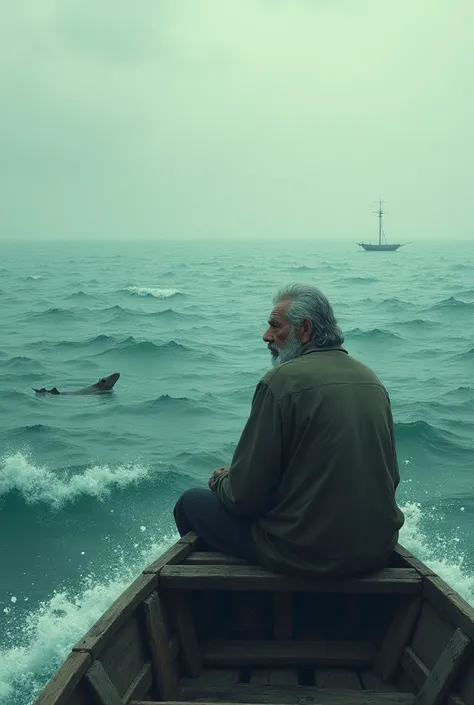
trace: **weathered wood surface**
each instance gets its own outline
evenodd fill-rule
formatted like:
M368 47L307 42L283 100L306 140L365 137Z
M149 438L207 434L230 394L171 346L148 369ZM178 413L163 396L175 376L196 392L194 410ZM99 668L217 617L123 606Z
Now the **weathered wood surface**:
M182 564L191 565L203 565L207 564L212 565L249 565L249 561L235 556L226 555L218 552L205 551L201 552L195 551L184 560Z
M238 684L240 677L240 669L212 668L206 668L197 678L184 677L179 680L179 687L191 686L196 687L203 685L203 686L218 685L227 685Z
M382 642L378 656L374 665L374 674L379 677L382 681L387 682L393 678L399 665L402 654L410 638L421 608L421 598L417 596L408 601L403 603L396 612L392 622Z
M361 690L361 683L356 671L352 669L340 668L331 668L321 669L315 669L315 685L320 688L336 689L357 690Z
M331 641L216 641L204 643L202 648L204 664L212 666L249 666L253 667L276 666L320 665L362 666L372 665L375 657L375 649L371 643L360 641L343 642Z
M102 665L99 661L94 661L86 673L84 677L94 694L97 700L100 705L123 705L123 702L108 675Z
M175 590L170 596L170 607L172 611L173 622L175 626L178 638L179 646L179 654L185 675L197 677L202 671L202 660L194 623L194 616L191 607L189 593L179 590Z
M441 705L451 686L466 662L467 658L472 652L472 643L470 639L462 630L458 628L453 635L432 671L426 679L415 700L416 705Z
M390 593L413 594L421 592L422 586L422 579L415 569L387 568L367 576L340 581L324 580L299 579L271 572L259 566L247 565L230 565L226 566L208 565L169 565L162 569L160 575L160 586L164 588L198 590L218 589L225 590L272 590L306 592L341 593Z
M413 650L429 669L433 668L454 632L454 628L444 621L428 602L424 602L412 637L409 643Z
M411 647L406 647L401 659L401 667L413 683L418 690L423 686L426 679L429 675L430 671L421 659L416 654Z
M409 680L409 682L414 684L415 690L419 691L423 686L430 673L429 669L426 666L417 656L410 647L407 647L402 657L401 664L404 673ZM470 702L461 688L461 695L466 698L464 700L456 694L449 694L446 699L446 705L473 705L473 702Z
M359 675L363 688L369 690L381 692L397 692L397 687L393 684L389 684L382 681L379 677L374 674L373 670L362 670Z
M176 699L179 692L176 675L175 663L172 659L169 647L169 642L160 601L158 594L155 592L144 601L144 606L146 627L152 658L153 669L159 695L161 699Z
M437 611L441 617L448 621L454 627L459 627L472 639L474 639L474 609L457 593L444 581L439 576L433 576L425 579L423 585L423 597L430 602Z
M413 705L413 694L397 693L376 693L372 691L354 690L331 690L308 686L255 686L248 684L239 684L234 686L226 686L202 688L184 688L181 693L180 700L185 703L206 702L231 703L244 703L285 705L330 705Z
M391 565L403 567L410 567L416 569L422 576L436 575L434 571L410 553L409 551L399 544L398 543L392 555L391 561Z
M172 546L155 561L146 568L142 573L159 573L165 565L171 565L179 563L192 553L199 544L199 539L195 534L189 533Z
M123 703L126 705L132 700L143 698L147 694L151 687L153 682L153 669L151 661L147 661L130 685L129 687L123 696Z
M114 636L107 647L103 649L100 658L102 664L120 696L122 697L144 665L150 658L149 651L144 632L142 614L136 610Z
M211 703L218 705L232 705L237 702L249 705L259 705L271 703L278 705L323 705L413 705L414 696L406 693L376 693L368 691L343 691L329 692L319 689L315 689L314 693L283 694L279 697L273 693L260 699L255 699L248 700L249 695L243 694L241 700L216 700L212 698L212 692L207 700L203 698L195 700L179 700L180 705L195 705L196 701L202 704ZM131 705L176 705L176 701L132 701Z
M273 635L275 639L282 640L288 640L292 638L293 634L293 596L291 592L275 592L274 597L274 614Z
M84 677L76 687L71 695L65 702L69 705L91 705L91 698L93 698L94 705L98 705L97 703L97 699L92 695L90 687Z
M91 655L93 660L99 655L104 647L125 623L143 599L155 589L158 583L157 575L146 575L142 574L128 587L77 644L73 647L72 651L88 651Z
M289 668L273 669L275 668L267 668L265 669L254 669L251 674L250 683L252 685L269 685L273 686L280 685L298 685L298 670Z
M92 659L96 659L110 639L120 628L144 599L155 590L158 584L158 578L157 573L167 564L178 563L191 553L198 540L194 535L188 535L175 544L146 569L112 605L77 644L73 647L72 651L87 651L91 654Z
M77 685L92 663L92 659L89 653L70 653L63 664L53 676L35 701L33 705L65 705Z

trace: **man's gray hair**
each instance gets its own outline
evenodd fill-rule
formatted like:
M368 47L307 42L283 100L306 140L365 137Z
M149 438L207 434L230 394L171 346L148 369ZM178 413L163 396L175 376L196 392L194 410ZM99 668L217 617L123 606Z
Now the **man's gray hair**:
M287 316L292 325L296 326L306 319L310 319L313 325L311 343L318 347L328 347L341 345L344 341L344 335L338 325L331 305L328 300L320 290L310 285L291 284L281 288L274 298L274 305L286 300L290 300Z

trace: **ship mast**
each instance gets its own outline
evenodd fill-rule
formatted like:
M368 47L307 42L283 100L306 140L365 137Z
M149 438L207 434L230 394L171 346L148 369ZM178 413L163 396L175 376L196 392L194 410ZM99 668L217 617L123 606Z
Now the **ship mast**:
M383 201L379 199L379 207L377 211L373 211L378 215L379 221L379 243L378 241L379 246L381 245L382 231L382 220L383 214L382 205Z

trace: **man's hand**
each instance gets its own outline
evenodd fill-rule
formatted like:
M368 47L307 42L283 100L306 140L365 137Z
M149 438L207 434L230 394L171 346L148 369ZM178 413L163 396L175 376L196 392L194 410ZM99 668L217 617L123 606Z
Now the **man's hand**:
M209 490L210 488L213 492L215 489L215 483L217 478L223 474L228 472L228 468L224 467L220 467L214 471L211 477L208 482Z

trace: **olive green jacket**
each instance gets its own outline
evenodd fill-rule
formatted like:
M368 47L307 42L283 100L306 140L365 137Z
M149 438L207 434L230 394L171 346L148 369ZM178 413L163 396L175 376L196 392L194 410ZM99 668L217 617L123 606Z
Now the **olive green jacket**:
M235 451L228 473L217 479L216 488L219 498L233 512L250 518L259 563L278 572L338 577L374 569L385 564L397 541L404 518L394 499L399 478L390 401L385 388L370 369L347 354L343 347L318 349L306 344L299 356L270 370L258 384L252 402L251 412Z

